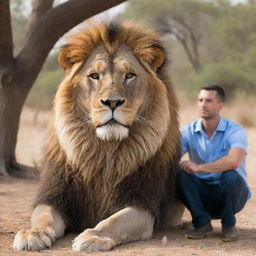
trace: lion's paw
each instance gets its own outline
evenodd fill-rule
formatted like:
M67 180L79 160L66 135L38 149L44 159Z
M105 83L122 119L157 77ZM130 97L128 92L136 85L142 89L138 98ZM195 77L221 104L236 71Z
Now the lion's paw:
M74 251L85 251L89 252L96 251L105 251L109 250L115 246L116 244L113 239L107 236L103 236L102 234L98 234L91 229L88 229L74 239L72 247Z
M40 228L33 228L35 229L24 230L20 230L16 235L14 239L13 246L13 248L18 250L39 251L45 249L50 248L55 239L55 231L52 229L48 228L44 229Z

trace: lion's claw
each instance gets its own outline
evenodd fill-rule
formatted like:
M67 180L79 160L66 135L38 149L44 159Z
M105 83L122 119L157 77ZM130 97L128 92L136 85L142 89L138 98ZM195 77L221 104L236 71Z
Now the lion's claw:
M78 236L77 236L73 242L73 243L72 247L74 251L85 251L89 252L96 251L105 251L109 250L115 246L115 243L113 239L106 236L100 236L96 234L92 234L92 232L87 232L87 230Z
M13 244L13 248L19 250L38 251L49 248L51 247L53 242L55 239L55 234L54 230L50 229L43 230L39 229L31 229L27 230L20 230L16 235Z

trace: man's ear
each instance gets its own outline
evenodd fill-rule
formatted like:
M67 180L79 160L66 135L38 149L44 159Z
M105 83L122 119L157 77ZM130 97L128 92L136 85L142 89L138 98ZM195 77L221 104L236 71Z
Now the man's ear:
M159 67L161 67L164 62L165 58L165 54L164 54L163 50L158 47L154 47L153 50L153 54L154 58L152 62L151 67L155 73L157 71Z
M224 106L224 102L221 102L221 108L222 110Z

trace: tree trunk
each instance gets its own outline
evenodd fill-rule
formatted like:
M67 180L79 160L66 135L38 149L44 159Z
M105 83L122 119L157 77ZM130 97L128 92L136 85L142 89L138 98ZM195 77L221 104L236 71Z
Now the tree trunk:
M5 103L4 99L3 86L1 81L3 69L2 71L0 67L0 121L1 119L0 124L0 175L7 175L6 166L4 157L5 135L5 124L4 115Z
M156 21L160 28L161 33L165 34L169 34L174 36L176 38L183 48L195 72L198 73L202 70L201 62L200 61L200 57L198 49L199 45L199 40L193 33L193 31L183 20L175 18L175 22L178 23L183 28L181 29L180 29L174 26L171 19L165 18L167 17L161 16L163 17L158 17Z
M29 91L23 88L22 83L22 79L19 75L14 65L10 65L9 67L0 67L1 90L0 91L0 121L1 119L0 128L0 174L3 175L11 174L15 176L28 176L28 172L21 172L25 170L25 166L20 165L16 162L15 151L16 144L17 140L17 134L19 126L20 116L23 105L27 95Z
M62 35L85 19L125 1L125 0L71 0L51 9L52 0L33 0L33 16L30 21L29 28L26 36L26 40L22 49L15 59L13 57L13 48L10 17L9 0L4 0L0 2L0 175L11 175L23 177L31 176L32 173L27 171L32 169L17 163L15 155L15 151L21 111L27 96L49 52L55 43Z

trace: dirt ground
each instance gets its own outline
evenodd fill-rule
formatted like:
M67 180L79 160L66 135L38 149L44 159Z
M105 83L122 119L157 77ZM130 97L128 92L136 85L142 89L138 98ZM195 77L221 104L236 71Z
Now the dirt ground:
M247 129L249 140L249 146L247 162L248 179L253 195L242 212L237 214L237 227L240 233L240 240L230 243L223 243L220 239L220 234L221 226L218 220L213 220L214 233L209 237L203 240L189 240L184 237L184 233L191 227L190 223L191 219L189 213L185 212L183 219L184 225L175 229L155 234L151 240L131 243L119 246L109 252L89 253L96 256L99 255L108 256L112 255L129 256L143 255L146 256L176 256L180 255L207 256L229 255L238 256L256 256L256 209L255 198L256 186L255 182L256 174L256 151L255 147L256 135L256 129ZM25 256L47 255L51 256L56 255L85 255L85 252L75 252L71 250L71 241L75 238L75 234L70 234L57 241L51 249L40 252L21 252L12 250L12 243L16 232L23 228L29 228L30 224L31 204L38 187L38 181L16 179L8 177L0 177L0 256L20 255ZM40 113L38 123L34 122L33 113L27 109L23 112L21 123L21 127L18 138L17 155L19 161L25 164L36 164L39 155L41 142L43 141L45 130L45 126L48 119L48 113ZM185 115L192 119L197 115L184 112L182 117ZM162 243L163 235L168 238L167 243Z

